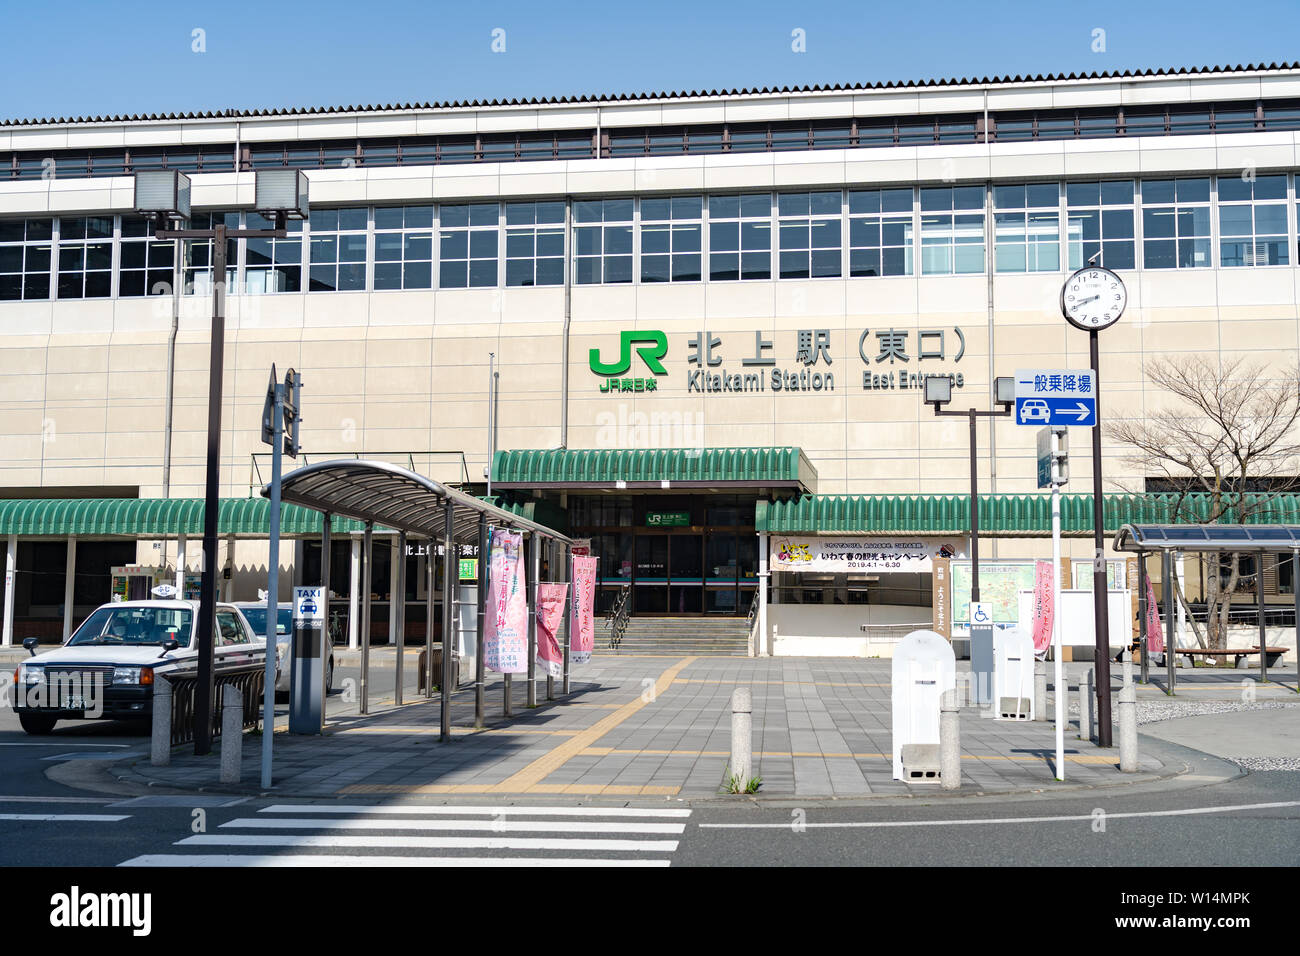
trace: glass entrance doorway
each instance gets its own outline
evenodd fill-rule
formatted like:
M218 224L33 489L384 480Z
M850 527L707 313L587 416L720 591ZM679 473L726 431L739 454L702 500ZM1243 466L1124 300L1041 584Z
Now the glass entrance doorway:
M645 614L682 614L699 613L702 608L702 563L703 545L702 536L697 533L664 534L641 533L636 536L633 584L633 612Z

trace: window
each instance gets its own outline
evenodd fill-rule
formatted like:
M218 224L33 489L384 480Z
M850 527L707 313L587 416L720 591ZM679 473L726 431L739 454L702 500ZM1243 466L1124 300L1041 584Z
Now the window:
M784 278L840 277L842 273L841 259L842 195L839 191L778 194L779 236L779 277Z
M432 289L433 229L433 205L399 207L375 207L374 212L375 250L373 285L374 290Z
M716 281L760 279L771 279L771 234L772 202L770 193L755 193L738 195L709 197L710 279Z
M506 226L506 286L532 286L561 285L564 281L564 235L565 203L557 201L551 202L535 202L507 203L505 208Z
M625 283L633 280L633 201L629 199L580 201L573 204L575 224L575 282L580 283Z
M283 238L265 238L251 237L245 240L244 290L249 293L302 292L302 221L290 219L286 224L287 237ZM274 229L274 223L257 213L249 212L247 216L247 229Z
M1239 176L1218 177L1218 205L1221 267L1287 265L1289 261L1287 213L1287 183L1285 175L1259 176L1252 181Z
M849 272L852 277L912 275L913 271L913 189L849 191Z
M1134 269L1136 264L1134 230L1134 187L1131 181L1066 183L1068 266L1072 271L1081 268L1100 252L1097 264L1109 269Z
M188 295L210 295L212 291L212 254L213 240L182 240L184 245L184 293ZM236 212L220 213L195 213L190 220L194 229L212 229L221 221L229 230L240 228L240 214ZM238 239L227 239L227 251L226 288L232 291L237 289Z
M61 218L58 248L58 298L63 299L106 297L111 294L112 245L114 226L113 216Z
M1189 268L1211 266L1210 231L1209 178L1170 180L1144 180L1142 184L1144 267L1150 269Z
M701 196L682 196L667 198L649 198L641 200L641 282L700 281L702 276L701 268L702 200Z
M923 274L966 274L984 272L984 187L980 186L923 188L920 192L921 208L921 270Z
M0 219L0 301L49 299L53 224L53 219Z
M123 216L121 223L121 239L119 255L119 296L169 295L172 291L175 240L158 240L153 238L155 225L144 218Z
M493 287L498 286L498 257L499 209L497 203L440 206L440 288Z
M1059 229L1059 206L1060 192L1058 183L994 186L995 269L999 272L1047 272L1060 270Z
M309 291L356 291L366 289L367 230L368 210L364 207L336 209L312 209L310 215L310 270Z

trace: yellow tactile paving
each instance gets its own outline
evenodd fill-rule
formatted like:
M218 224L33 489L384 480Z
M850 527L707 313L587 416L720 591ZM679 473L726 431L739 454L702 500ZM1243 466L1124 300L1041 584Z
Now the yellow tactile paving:
M668 690L681 672L698 658L691 656L682 659L661 674L655 684L653 698L643 694L624 704L616 710L540 757L493 788L494 792L528 792L550 774L643 708L652 700L656 700Z

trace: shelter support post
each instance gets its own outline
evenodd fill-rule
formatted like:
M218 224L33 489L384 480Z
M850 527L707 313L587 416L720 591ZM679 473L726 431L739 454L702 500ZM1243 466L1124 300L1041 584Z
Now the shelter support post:
M444 549L442 600L442 624L441 628L442 650L440 689L440 741L449 743L451 735L451 718L450 701L453 679L453 649L454 645L453 626L454 559L454 506L448 501L445 511Z
M527 593L528 600L527 651L527 706L534 709L537 705L537 686L536 663L537 632L536 628L539 586L541 542L537 534L529 534L526 540L528 557L530 566Z
M322 638L320 676L321 683L320 688L320 717L323 728L326 708L326 665L332 646L330 608L331 550L332 515L325 511L322 522L321 553L321 584L323 599L324 620ZM268 618L275 614L275 610L268 607Z
M1261 683L1268 683L1267 668L1268 655L1267 654L1264 585L1264 570L1265 552L1260 552L1257 557L1256 580L1258 627L1260 671L1259 679Z
M361 540L353 537L351 543L349 589L348 644L349 650L354 651L358 648L359 624L360 581L361 563Z
M404 530L398 533L396 553L396 571L393 591L391 597L392 607L395 612L392 616L395 620L391 641L395 650L395 675L394 706L403 705L404 677L404 659L406 575L407 535Z
M185 579L187 546L187 536L181 533L178 537L177 554L175 572L176 572L175 585L177 592L177 597L183 599Z
M1139 647L1141 664L1140 673L1140 680L1144 685L1149 681L1148 620L1149 609L1148 604L1146 556L1145 552L1138 552L1137 558L1139 573Z
M546 563L548 578L553 581L556 577L554 570L556 566L555 557L556 550L554 541L545 538L544 545L547 557ZM550 701L554 700L554 676L548 668L546 679L546 700Z
M13 642L14 601L18 540L17 534L11 534L8 538L6 550L2 639L3 646L12 646Z
M425 569L426 613L426 624L424 670L421 676L424 685L426 698L432 698L434 680L433 663L433 649L435 625L435 607L436 557L437 549L436 540L431 538L427 543Z
M767 655L768 632L767 627L767 611L770 571L768 561L768 532L759 532L758 537L758 555L759 561L757 598L758 602L757 619L757 632L753 656L762 657Z
M368 681L372 602L373 540L373 522L366 521L363 539L363 560L362 611L360 630L361 664L359 694L359 713L368 714Z
M487 587L489 567L489 532L486 515L480 515L478 525L478 572L477 576L478 590L477 598L479 607L476 628L475 685L475 710L474 727L482 728L484 720L485 692L484 632L485 618L488 611L487 598Z
M67 537L66 552L63 627L63 640L66 644L72 632L75 593L74 588L75 583L76 549L77 545L75 536ZM183 597L183 593L179 588L177 597ZM179 572L183 575L183 569Z
M565 637L563 651L563 666L562 693L567 696L570 692L570 654L572 631L572 626L576 596L576 587L573 571L573 558L571 546L565 544L565 565L568 575L569 589L569 601L565 619Z
M1165 609L1166 650L1165 654L1167 677L1167 694L1172 697L1175 693L1177 648L1175 641L1173 568L1173 554L1169 550L1162 553L1163 563L1162 571L1163 583L1162 590Z

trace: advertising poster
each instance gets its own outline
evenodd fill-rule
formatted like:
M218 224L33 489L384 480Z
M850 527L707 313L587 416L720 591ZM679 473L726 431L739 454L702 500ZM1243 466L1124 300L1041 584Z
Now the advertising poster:
M1164 639L1159 610L1151 580L1148 576L1147 585L1147 652L1152 653L1163 653L1165 649Z
M571 637L570 644L570 661L572 665L589 662L594 646L594 607L597 558L589 556L573 556L573 569L574 600L572 604L569 624Z
M771 567L773 571L831 573L849 573L856 572L927 573L931 571L934 558L953 558L957 553L956 542L913 539L868 539L834 536L808 536L774 535L771 539Z
M527 672L527 603L525 593L526 582L522 559L522 533L495 529L492 534L488 580L487 613L484 623L484 660L486 668L500 673L521 674Z
M1033 643L1036 655L1043 656L1052 643L1054 617L1053 566L1051 561L1036 561L1034 597Z
M542 674L553 677L563 677L563 652L557 636L567 600L568 585L564 583L548 583L538 584L536 635L536 661Z

